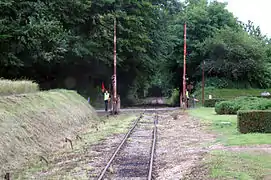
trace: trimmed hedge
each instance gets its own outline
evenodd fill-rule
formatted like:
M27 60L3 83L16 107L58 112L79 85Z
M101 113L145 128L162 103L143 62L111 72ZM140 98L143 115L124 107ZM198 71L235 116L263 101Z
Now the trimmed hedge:
M237 114L237 111L240 110L266 110L271 109L271 99L252 97L240 97L230 101L224 101L217 103L216 102L215 109L216 113L221 115L222 114Z
M240 133L271 133L271 110L265 110L267 111L259 110L255 110L251 111L238 111L237 118L238 116L238 122L237 127Z
M215 107L215 104L218 102L224 101L224 99L214 98L216 99L208 99L204 101L204 107Z

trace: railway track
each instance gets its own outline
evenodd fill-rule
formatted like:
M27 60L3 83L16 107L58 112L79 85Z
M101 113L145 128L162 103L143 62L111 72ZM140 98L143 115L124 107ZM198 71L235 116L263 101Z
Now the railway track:
M114 152L112 156L106 165L97 180L108 179L119 179L117 180L126 179L146 179L151 180L152 176L154 157L156 142L157 131L158 115L156 111L154 116L153 113L149 113L143 112L136 120L134 124L124 137L119 145Z

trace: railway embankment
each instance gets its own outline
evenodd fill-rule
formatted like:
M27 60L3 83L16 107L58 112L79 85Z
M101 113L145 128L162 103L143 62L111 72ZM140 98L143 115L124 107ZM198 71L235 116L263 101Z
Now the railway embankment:
M71 148L76 145L76 142L82 131L88 127L94 127L97 123L98 117L94 109L90 106L86 100L74 91L62 90L56 90L39 92L29 88L32 91L20 91L16 94L17 90L9 91L5 90L5 96L0 96L0 173L1 177L7 175L12 174L14 170L21 168L24 164L30 160L34 160L38 162L41 160L48 164L47 158L49 154L62 149Z

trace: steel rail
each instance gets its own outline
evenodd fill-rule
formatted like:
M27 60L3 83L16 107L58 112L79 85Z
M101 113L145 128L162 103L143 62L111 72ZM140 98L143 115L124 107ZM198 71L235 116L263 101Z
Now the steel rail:
M157 126L156 126L158 119L158 115L156 115L154 121L153 135L153 139L151 152L151 156L150 163L149 167L148 180L151 180L152 178L153 165L154 157L156 143L157 137L156 139L157 135Z
M107 170L110 166L115 157L121 148L128 138L131 133L137 125L139 121L143 116L143 114L146 112L144 111L136 121L132 127L126 134L122 141L112 156L108 162L106 166L103 170L98 179L98 180L102 180L102 179L106 173Z

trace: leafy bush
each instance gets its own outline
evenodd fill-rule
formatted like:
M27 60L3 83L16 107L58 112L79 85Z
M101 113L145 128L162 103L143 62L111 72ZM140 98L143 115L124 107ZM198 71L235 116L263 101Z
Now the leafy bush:
M230 101L223 101L221 102L220 102L215 105L215 109L216 113L221 115L222 114L236 114L236 113L240 108L240 106L234 102Z
M271 100L269 99L253 97L240 97L230 101L224 101L217 103L216 102L215 109L216 113L219 114L237 114L237 111L240 110L266 110L271 108Z
M214 98L216 99L208 99L204 101L204 106L207 107L215 107L215 104L218 102L224 101L224 99Z
M239 132L244 133L257 133L255 132L262 133L271 133L271 112L270 110L266 111L260 110L255 110L251 111L238 111L238 123L237 125Z
M179 89L173 89L172 92L171 96L168 101L168 104L176 106L180 104L180 96Z

